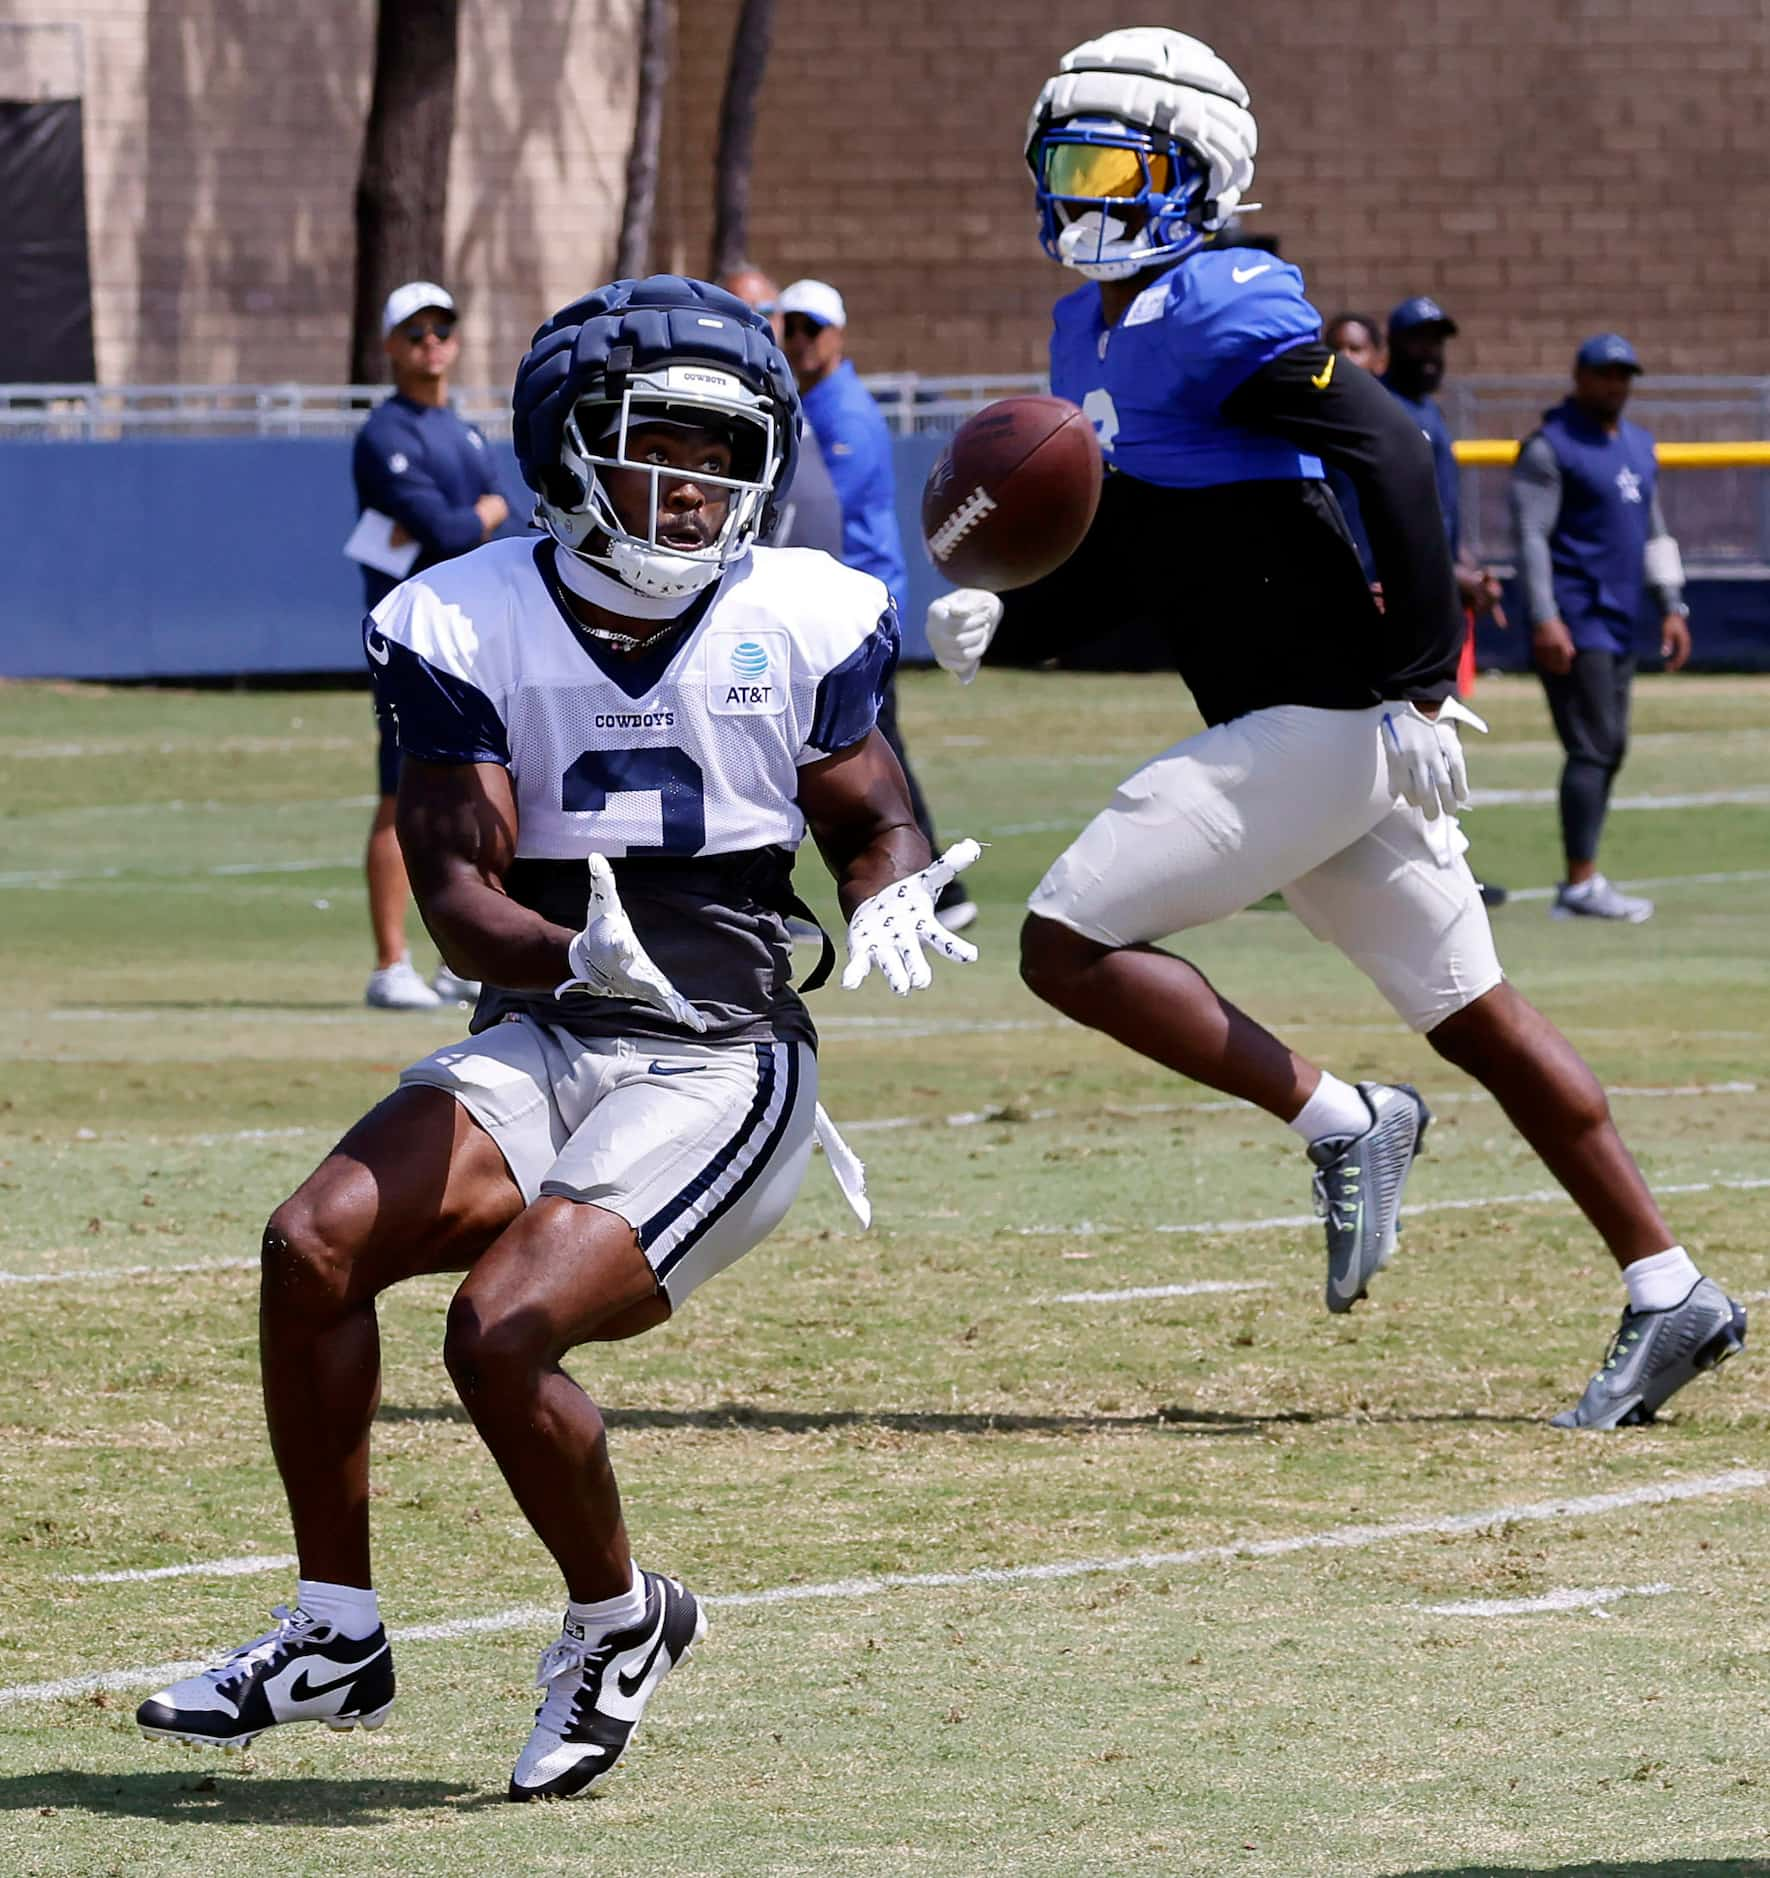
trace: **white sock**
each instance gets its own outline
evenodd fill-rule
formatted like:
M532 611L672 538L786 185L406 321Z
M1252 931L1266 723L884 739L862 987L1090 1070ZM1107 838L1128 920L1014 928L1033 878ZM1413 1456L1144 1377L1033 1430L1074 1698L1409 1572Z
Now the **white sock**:
M353 1640L365 1640L380 1627L377 1596L373 1589L300 1579L297 1588L298 1607L312 1618L331 1625L342 1635Z
M1288 1126L1310 1144L1325 1138L1362 1135L1371 1125L1371 1112L1357 1089L1324 1070L1317 1086L1299 1113Z
M1631 1309L1638 1312L1666 1310L1681 1302L1700 1279L1701 1274L1681 1244L1624 1266L1622 1271Z
M646 1602L644 1582L635 1565L631 1585L627 1592L605 1600L594 1602L568 1601L566 1609L567 1634L576 1634L580 1640L594 1640L615 1631L637 1624L643 1618Z

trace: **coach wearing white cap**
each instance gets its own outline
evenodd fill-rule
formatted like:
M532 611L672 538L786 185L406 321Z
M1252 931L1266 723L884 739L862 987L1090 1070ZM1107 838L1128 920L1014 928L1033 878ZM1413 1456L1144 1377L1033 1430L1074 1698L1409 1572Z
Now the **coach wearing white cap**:
M446 289L430 281L413 281L395 288L384 305L382 326L396 391L373 411L355 440L352 463L359 519L347 551L362 567L365 611L371 611L404 578L481 545L510 514L486 439L448 403L448 378L459 352L456 303ZM412 966L404 937L410 891L393 824L400 758L390 724L380 723L379 798L364 857L377 962L364 995L369 1006L387 1009L432 1008L478 991L441 967L430 984Z
M906 598L907 572L897 513L891 436L880 409L845 355L846 309L841 294L827 282L808 278L795 281L781 291L776 306L781 326L781 343L796 376L806 424L816 436L842 507L842 561L883 581L900 613ZM910 766L897 724L894 685L888 687L878 724L903 766L921 831L933 846L937 839L923 794ZM936 902L937 913L950 930L960 930L976 918L977 909L959 880L953 880Z

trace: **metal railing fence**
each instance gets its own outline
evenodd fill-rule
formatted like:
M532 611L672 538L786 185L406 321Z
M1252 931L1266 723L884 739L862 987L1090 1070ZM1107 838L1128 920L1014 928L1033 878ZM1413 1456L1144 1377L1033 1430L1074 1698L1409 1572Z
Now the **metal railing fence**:
M390 391L388 386L289 384L248 385L157 384L0 384L0 438L93 442L145 435L291 437L349 435ZM1045 388L1043 378L1029 374L928 378L917 374L880 374L864 378L896 434L949 431L995 399ZM465 386L454 390L455 407L492 437L507 437L511 426L507 388Z
M104 442L129 437L339 437L351 434L388 391L386 386L289 385L90 385L0 384L0 440ZM1739 467L1681 471L1661 479L1667 518L1688 562L1721 572L1770 572L1770 471ZM1628 413L1666 443L1770 439L1770 377L1655 376L1641 382ZM1046 389L1043 377L1035 374L944 376L898 373L865 376L895 435L948 433L986 404L1003 397ZM1566 390L1565 378L1473 376L1450 381L1440 398L1453 434L1460 438L1521 438ZM1509 562L1512 548L1504 468L1489 465L1462 469L1465 542L1472 551L1493 562ZM503 387L462 387L454 394L457 407L492 438L509 436L508 393Z

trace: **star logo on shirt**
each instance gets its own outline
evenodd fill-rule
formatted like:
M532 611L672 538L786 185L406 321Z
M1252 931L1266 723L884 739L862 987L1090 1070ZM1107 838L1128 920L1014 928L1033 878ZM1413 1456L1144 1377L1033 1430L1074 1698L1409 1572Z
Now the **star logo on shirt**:
M1638 504L1642 501L1641 487L1643 478L1625 465L1617 471L1615 483L1624 502Z

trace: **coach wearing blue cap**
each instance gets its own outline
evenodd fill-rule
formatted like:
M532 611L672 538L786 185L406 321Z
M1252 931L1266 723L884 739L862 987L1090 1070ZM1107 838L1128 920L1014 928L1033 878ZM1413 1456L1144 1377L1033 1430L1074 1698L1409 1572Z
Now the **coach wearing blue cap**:
M1533 653L1566 758L1559 791L1566 875L1551 909L1558 918L1592 917L1640 923L1652 915L1653 902L1618 892L1596 868L1597 849L1611 789L1626 752L1635 631L1645 589L1650 589L1661 616L1660 649L1667 670L1678 671L1688 659L1691 645L1678 546L1667 531L1659 499L1653 438L1621 415L1642 365L1631 343L1619 333L1603 333L1587 340L1577 352L1571 395L1544 416L1541 426L1524 444L1511 477L1511 497Z
M1506 624L1498 605L1501 588L1496 576L1465 558L1461 539L1459 475L1449 431L1434 395L1443 383L1446 367L1446 341L1457 334L1458 326L1432 297L1418 294L1402 302L1390 312L1387 324L1387 364L1380 381L1409 410L1432 446L1438 492L1463 605L1472 613L1495 613L1498 625ZM1459 674L1459 689L1468 691L1473 677L1472 658L1467 671Z
M1445 341L1457 333L1457 325L1432 297L1417 294L1393 308L1388 319L1388 361L1381 378L1384 385L1410 411L1432 447L1439 498L1454 559L1458 557L1460 542L1460 496L1458 474L1449 431L1434 395L1442 384L1446 368Z
M1446 341L1457 334L1457 325L1431 295L1415 295L1403 301L1390 312L1387 323L1387 362L1380 381L1413 417L1432 448L1437 490L1457 585L1468 625L1457 669L1458 695L1469 696L1475 685L1475 618L1489 614L1498 627L1506 627L1498 576L1465 554L1460 531L1460 494L1459 473L1448 427L1435 397L1446 371ZM1504 905L1508 893L1477 868L1485 905Z

